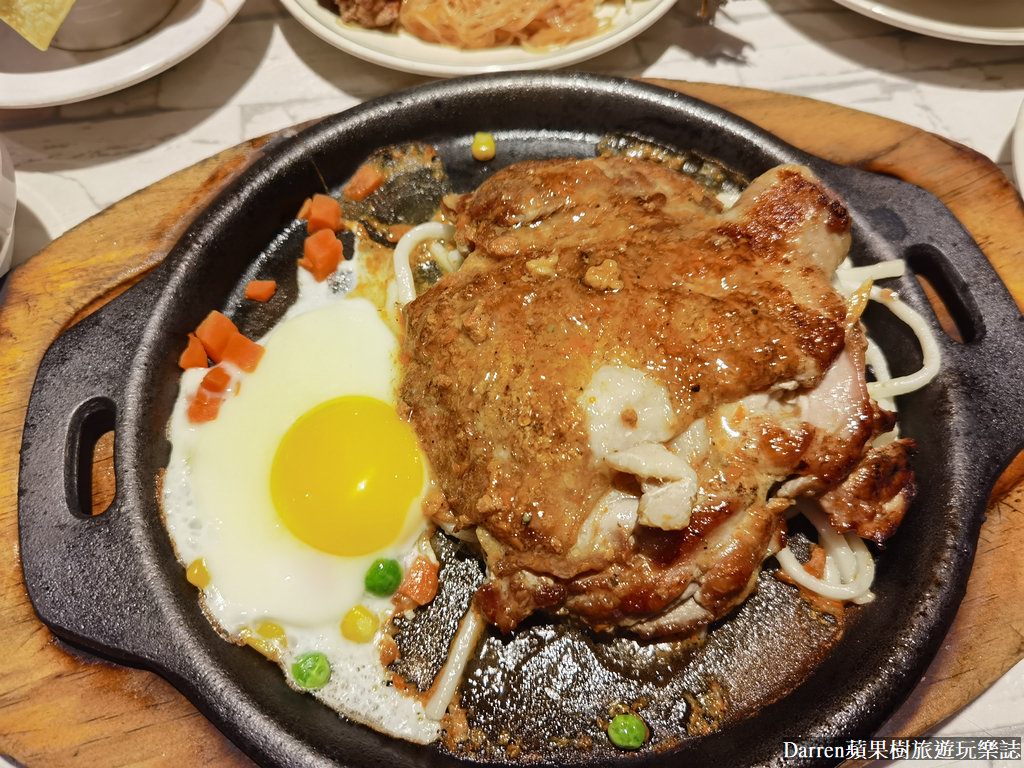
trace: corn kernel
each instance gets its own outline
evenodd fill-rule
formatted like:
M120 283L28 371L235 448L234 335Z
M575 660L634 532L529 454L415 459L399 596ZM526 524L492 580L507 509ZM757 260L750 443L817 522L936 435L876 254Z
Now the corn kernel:
M200 589L205 589L210 583L210 577L204 558L198 558L191 563L187 568L186 573L186 578L188 582Z
M258 631L254 632L247 627L242 627L239 634L243 642L257 651L266 657L275 661L279 661L281 648L287 644L282 631L281 636L277 637L269 637L263 636L258 632L268 625L275 626L269 622L264 622L260 627Z
M284 629L277 623L269 621L264 621L256 628L256 632L265 638L278 641L282 645L286 646L287 642Z
M341 623L341 634L347 639L354 642L365 643L373 639L379 626L379 619L368 609L361 605L357 605L346 613Z
M493 159L496 153L496 146L494 136L487 132L477 132L474 136L472 144L472 154L474 158L479 161L487 161Z

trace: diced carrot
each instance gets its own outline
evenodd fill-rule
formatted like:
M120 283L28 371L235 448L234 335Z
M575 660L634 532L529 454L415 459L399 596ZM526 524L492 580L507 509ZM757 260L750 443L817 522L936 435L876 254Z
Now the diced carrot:
M810 557L803 565L804 570L813 576L823 579L826 562L826 549L812 542L810 550Z
M187 415L190 422L195 423L203 423L211 421L216 418L222 399L219 395L213 394L201 387L188 405Z
M252 280L247 284L245 292L245 298L248 299L262 302L266 302L273 296L276 291L276 281L272 280Z
M308 217L310 208L312 203L312 198L306 198L303 203L298 212L296 218L299 219L305 219Z
M220 366L215 366L209 370L202 380L200 385L200 389L212 393L223 393L231 383L232 376L227 370Z
M310 271L318 282L322 282L336 269L342 258L343 252L342 244L333 231L323 228L305 239L303 253L303 258L298 261L299 265Z
M340 204L336 199L327 195L317 193L312 197L310 206L307 216L307 232L311 234L321 229L329 229L336 232L341 226L342 212Z
M378 644L379 655L381 663L384 667L388 667L400 657L400 651L396 641L386 632L381 634L380 640Z
M357 169L343 190L344 198L355 201L361 201L365 199L383 184L385 178L373 164L364 164Z
M407 572L398 590L400 594L404 595L420 605L424 605L432 601L438 590L438 565L425 557L417 557Z
M201 342L210 358L216 363L221 362L224 350L229 340L240 332L231 320L218 311L214 310L207 315L197 328L195 334Z
M223 353L223 360L236 366L248 374L256 370L258 364L264 353L265 349L259 344L249 339L240 333L236 333L228 341Z
M179 358L179 365L183 369L207 367L208 362L206 350L202 343L195 334L189 332L187 346Z

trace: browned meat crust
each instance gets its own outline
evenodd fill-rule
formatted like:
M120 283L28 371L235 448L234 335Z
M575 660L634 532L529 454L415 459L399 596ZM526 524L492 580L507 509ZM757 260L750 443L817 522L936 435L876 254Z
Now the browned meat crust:
M841 203L801 169L782 168L756 182L729 213L686 176L650 163L620 157L523 163L504 169L455 204L458 244L469 255L463 267L406 307L407 356L400 392L448 503L435 519L455 529L476 528L491 576L476 598L487 618L506 631L535 610L567 610L597 628L627 626L648 635L691 630L723 615L749 594L763 559L778 547L788 500L768 498L773 487L796 474L811 478L795 492L818 492L843 480L884 418L863 393L854 418L841 417L838 429L742 405L745 399L784 387L793 392L812 392L838 360L847 343L845 303L828 281L848 244L849 217ZM638 480L612 471L593 456L580 398L602 365L641 371L668 391L675 435L708 416L715 448L702 464L689 525L678 531L618 522L608 492ZM638 414L622 411L626 424Z
M913 474L909 467L908 456L915 446L913 440L903 439L888 444L880 448L868 450L841 484L822 495L819 501L836 530L842 533L852 533L881 544L893 534L901 522L916 492Z

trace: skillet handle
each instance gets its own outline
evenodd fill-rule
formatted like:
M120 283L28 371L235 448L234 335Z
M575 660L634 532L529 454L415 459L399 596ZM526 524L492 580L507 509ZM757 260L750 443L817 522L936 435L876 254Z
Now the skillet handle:
M978 336L963 344L952 344L944 353L960 359L955 372L959 378L958 387L964 394L964 399L951 408L957 411L953 420L955 431L953 439L971 448L970 468L976 477L979 491L987 497L998 478L1024 446L1024 319L992 270L984 291L992 294L991 288L1000 288L1006 300L998 308L986 304L982 324L977 326Z
M954 386L963 396L956 404L947 404L956 433L952 438L971 447L971 468L979 481L979 488L987 495L998 477L1024 445L1024 399L1020 395L1024 380L1024 318L1015 300L987 258L969 234L938 200L923 190L913 189L920 198L905 207L919 220L917 233L926 232L926 236L905 247L905 257L911 270L931 283L945 303L963 339L955 342L934 322L934 332L942 342L942 352L954 365L948 366L949 375L957 377ZM941 227L934 223L940 211L946 215ZM929 210L935 210L935 218L929 217Z
M958 396L935 404L935 417L949 421L957 444L967 446L970 466L960 467L978 493L987 496L998 476L1024 445L1024 399L1019 395L1024 384L1024 318L1014 299L971 235L936 196L924 189L898 179L828 164L830 175L841 194L853 204L855 220L860 219L870 226L871 251L906 260L910 271L925 278L940 295L965 340L956 342L943 330L917 280L910 273L901 279L899 294L925 317L942 353L944 385Z
M142 661L147 637L154 637L162 622L149 569L138 568L139 557L144 555L129 522L146 487L153 488L152 479L140 479L121 457L131 452L122 428L127 416L125 395L146 322L156 297L153 280L144 280L58 337L43 357L28 405L20 461L19 484L19 532L21 561L29 598L40 617L59 637L125 661ZM112 429L114 434L116 492L109 508L95 515L91 507L91 475L95 440Z

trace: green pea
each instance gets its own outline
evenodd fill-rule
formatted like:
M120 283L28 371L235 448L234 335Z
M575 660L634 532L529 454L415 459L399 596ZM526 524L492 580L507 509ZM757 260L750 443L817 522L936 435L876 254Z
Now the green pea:
M400 564L394 559L379 558L373 562L366 573L364 581L366 590L374 595L387 596L395 592L398 588L402 579L402 570Z
M301 654L296 658L291 667L292 675L297 685L308 690L317 690L325 686L331 676L331 668L327 657L318 650Z
M618 748L631 750L640 748L647 739L649 734L646 724L641 718L633 714L621 714L615 716L609 724L607 731L610 740Z

